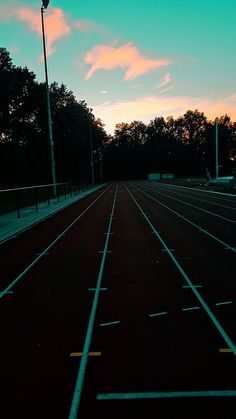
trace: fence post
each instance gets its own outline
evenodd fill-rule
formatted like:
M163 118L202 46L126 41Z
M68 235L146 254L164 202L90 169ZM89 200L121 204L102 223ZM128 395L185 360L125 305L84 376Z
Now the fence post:
M60 197L60 193L59 189L60 185L58 184L56 189L57 191L57 200L59 203Z
M20 204L19 191L20 190L16 189L16 204L17 214L17 218L20 218L21 214L20 216Z
M48 206L50 206L50 187L47 187L47 194L48 202Z
M38 201L37 190L38 189L34 188L34 192L35 204L36 211L38 211Z

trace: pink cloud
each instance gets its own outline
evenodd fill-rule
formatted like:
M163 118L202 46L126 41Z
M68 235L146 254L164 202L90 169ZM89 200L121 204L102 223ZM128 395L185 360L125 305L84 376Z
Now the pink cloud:
M91 65L90 70L86 73L85 79L88 80L97 70L101 69L105 69L110 70L118 67L122 68L126 68L125 76L125 80L129 80L134 79L144 74L160 67L169 65L171 61L168 59L162 59L156 60L143 57L133 44L129 43L119 47L115 47L102 45L98 45L94 46L91 50L87 52L84 58L85 63Z
M48 54L51 55L54 49L53 46L54 42L63 37L68 35L71 30L67 22L64 14L62 10L58 8L51 8L45 14L45 29L46 33ZM30 29L35 32L40 36L42 32L41 25L41 20L40 13L39 9L32 8L28 7L22 7L12 3L8 4L6 3L1 5L0 14L0 20L8 20L12 18L15 18L21 21L25 21Z
M150 120L158 116L162 116L165 118L169 116L176 118L184 114L189 109L197 109L205 114L209 120L214 120L216 116L221 116L228 113L232 120L236 120L236 107L235 103L231 103L235 100L235 95L232 96L215 100L208 98L180 96L152 96L142 97L132 100L113 102L107 102L97 106L93 106L94 113L98 115L103 120L106 125L105 129L110 133L113 134L116 123L123 122L131 123L134 120L139 120L145 123L149 123Z

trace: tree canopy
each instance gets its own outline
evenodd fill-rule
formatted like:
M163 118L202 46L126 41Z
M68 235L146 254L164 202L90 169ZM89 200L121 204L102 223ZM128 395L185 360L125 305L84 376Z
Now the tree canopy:
M101 181L101 160L102 160L104 180L145 178L149 172L172 173L178 176L205 175L207 169L214 177L215 171L215 121L208 121L204 113L198 110L187 110L185 114L175 119L171 116L165 119L159 115L145 125L142 121L124 122L117 123L113 136L107 134L103 122L93 116L84 100L77 100L72 91L67 90L66 85L54 82L50 86L50 95L52 115L52 126L55 149L56 175L57 181L82 180L91 180L90 141L92 137L96 181ZM2 99L0 103L0 180L1 184L13 182L51 182L50 161L47 120L46 89L45 83L38 83L35 74L27 68L15 67L9 53L5 48L0 48L0 86ZM236 122L232 122L229 115L219 116L219 156L220 174L230 174L232 169L236 164Z

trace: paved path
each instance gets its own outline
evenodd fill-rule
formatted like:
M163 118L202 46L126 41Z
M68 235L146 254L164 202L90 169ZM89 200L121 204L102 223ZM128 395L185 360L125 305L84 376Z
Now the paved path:
M1 331L1 418L10 419L68 418L73 419L107 418L210 419L231 417L236 401L236 334L235 323L236 311L235 268L236 196L148 182L130 182L105 186L87 197L1 245L1 276L0 311L2 320Z
M17 211L8 212L0 215L0 243L7 240L11 237L28 228L35 224L36 224L58 212L75 202L82 199L88 195L101 187L100 185L93 188L88 189L72 195L71 196L67 195L66 197L62 196L58 198L50 198L50 206L47 201L39 202L37 205L37 211L35 206L27 206L20 209L20 219L17 215Z

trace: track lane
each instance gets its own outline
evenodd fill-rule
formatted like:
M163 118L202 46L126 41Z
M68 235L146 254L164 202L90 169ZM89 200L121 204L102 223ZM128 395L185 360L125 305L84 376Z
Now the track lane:
M45 220L42 224L36 226L32 226L31 229L28 229L6 243L2 244L1 249L0 271L1 287L0 298L3 298L7 293L12 292L12 289L17 282L21 280L28 271L44 257L48 255L48 253L67 233L97 202L110 187L96 193L86 199L73 204L63 211L63 215L61 218L61 214L56 214L50 219ZM34 240L31 239L33 234Z
M1 357L5 361L1 369L2 394L1 413L2 417L11 419L44 418L50 417L65 418L68 414L77 374L79 358L73 358L69 354L82 350L86 327L93 299L93 292L88 289L94 285L102 256L99 252L103 249L106 235L109 214L114 192L111 188L72 228L68 230L66 235L52 248L50 253L25 274L24 279L17 284L13 294L9 294L1 300L0 309L1 317L4 321L1 328L2 343L1 348Z
M204 406L215 418L218 411L223 412L230 402L224 398L200 401L198 396L197 402L183 400L173 401L168 405L163 401L147 402L136 397L136 403L126 400L120 401L99 399L95 402L96 395L107 394L127 393L141 394L144 400L147 393L159 390L159 392L185 390L185 395L190 391L208 390L218 389L223 392L229 388L235 389L235 364L220 353L219 349L224 343L212 323L202 310L187 310L197 304L196 300L189 289L183 288L179 275L172 265L166 252L162 252L162 247L153 236L147 227L145 219L140 215L123 187L119 193L114 228L110 246L112 253L109 259L104 282L109 291L103 294L99 309L92 345L103 352L100 360L92 360L88 367L88 373L85 383L86 391L82 400L82 407L79 417L121 417L124 411L131 417L173 418L173 408L177 405L183 418L198 417ZM150 201L142 199L142 208L146 202L149 219L153 220L153 214L150 210ZM133 187L131 192L141 200L141 196ZM160 232L165 235L169 232L167 227ZM149 314L159 314L151 318ZM107 327L101 327L106 321Z
M210 228L206 231L197 228L180 216L178 218L172 203L174 211L169 211L169 217L165 221L165 206L160 205L149 196L145 194L141 197L143 191L139 190L138 195L142 202L144 209L148 204L148 210L152 220L155 220L160 230L164 232L164 236L170 246L175 249L174 254L189 276L194 279L194 282L203 286L204 294L209 302L210 307L215 311L216 310L221 313L222 320L233 339L235 340L236 336L232 321L236 314L235 309L235 304L231 304L224 307L214 305L219 302L230 301L235 303L235 294L234 275L229 274L234 271L235 261L235 254L234 247L225 247L223 243L218 242L210 233ZM221 233L224 239L224 225L220 225ZM235 236L233 229L231 229L231 237ZM226 236L228 241L228 228L226 228ZM178 207L177 213L181 214ZM209 228L212 224L209 220ZM152 202L151 206L149 202Z
M232 214L232 216L235 220L236 202L236 195L234 195L205 191L204 194L200 191L193 188L180 187L173 185L168 185L160 183L153 183L153 187L155 184L155 189L161 191L173 194L178 197L180 195L181 199L185 198L195 201L199 201L199 203L203 203L208 204L213 208L218 207L217 210L223 209L224 210L230 210L229 214ZM146 186L151 186L146 182ZM145 182L143 182L144 187L145 186Z
M144 216L140 212L124 186L120 186L111 227L107 257L104 272L90 350L101 355L89 356L78 417L86 419L90 417L116 419L123 417L173 419L173 409L176 417L185 419L226 417L235 403L235 397L206 396L207 391L234 391L236 387L234 354L218 351L225 346L222 338L202 308L198 308L194 294L186 285L162 244L152 233ZM95 291L98 287L97 278L103 255L97 251L104 249L110 212L115 191L114 186L72 230L26 275L24 283L18 282L16 293L5 296L0 305L1 314L5 321L2 328L3 343L1 351L5 363L3 370L7 407L2 403L2 411L7 419L38 419L50 417L67 418L81 358L70 354L82 351ZM225 266L233 260L233 253L222 253L222 247L212 239L205 237L186 222L152 200L133 187L127 185L143 210L158 230L179 262L216 315L230 330L230 336L235 336L233 320L235 316L234 304L216 305L232 298L235 294L234 281L222 276ZM134 400L98 400L97 395L118 393L135 394ZM154 393L172 395L171 400L159 399L144 399L145 395ZM195 397L186 398L190 391L196 391ZM180 390L184 392L185 398L176 395ZM196 392L205 392L204 400Z
M184 201L180 202L174 198L168 195L162 193L157 190L150 187L144 187L144 191L137 186L140 191L142 190L142 193L150 198L154 201L185 221L197 229L222 245L223 247L228 249L234 253L236 253L235 240L235 230L234 225L229 224L222 217L220 218L215 217L214 214L207 211L199 211L197 207L190 205L186 205Z

